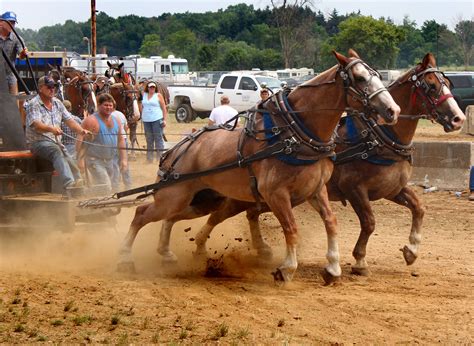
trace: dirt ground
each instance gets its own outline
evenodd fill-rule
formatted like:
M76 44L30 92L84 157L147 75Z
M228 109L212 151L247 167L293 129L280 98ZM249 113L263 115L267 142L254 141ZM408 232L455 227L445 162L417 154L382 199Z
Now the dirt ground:
M333 203L340 226L339 242L343 276L338 284L324 287L320 272L325 266L326 238L322 222L307 204L294 208L300 231L298 270L292 283L282 286L275 285L270 274L283 260L285 253L284 238L276 219L269 213L261 217L262 232L275 251L272 261L262 262L250 247L245 215L240 215L217 227L208 243L209 254L214 258L222 258L222 276L205 277L205 264L193 258L193 238L206 218L177 223L172 238L172 248L179 257L179 263L171 267L163 265L156 251L160 224L147 225L139 234L134 247L136 274L119 274L116 270L117 250L133 216L133 208L122 210L115 228L91 227L64 234L57 231L23 234L2 234L0 241L0 343L51 342L55 343L174 344L337 344L362 343L379 344L414 343L469 344L474 343L474 202L468 202L466 196L456 197L453 192L441 191L425 194L421 188L416 188L426 207L420 256L413 266L407 267L399 249L407 244L411 220L409 211L385 201L373 203L378 226L367 247L371 276L362 277L350 275L351 253L359 232L358 220L351 208ZM157 165L147 165L142 154L131 165L136 185L153 182ZM437 127L423 123L416 138L426 140L472 140L472 137L444 133ZM173 124L168 131L170 140L175 140L198 124Z

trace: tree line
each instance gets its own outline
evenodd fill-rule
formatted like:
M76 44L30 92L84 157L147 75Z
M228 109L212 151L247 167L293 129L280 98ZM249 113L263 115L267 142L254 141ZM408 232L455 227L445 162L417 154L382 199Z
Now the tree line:
M301 0L290 4L284 1L262 9L255 9L253 5L241 4L233 5L217 12L164 14L157 17L145 17L130 15L114 18L101 11L97 15L97 41L98 53L105 52L110 56L122 56L139 53L143 56L160 55L165 57L170 54L188 59L191 70L231 70L256 68L265 69L278 69L284 67L310 67L319 72L335 64L331 53L333 48L346 54L348 48L354 48L373 66L381 69L410 67L418 62L426 52L432 52L436 55L439 65L471 67L474 50L474 20L459 20L453 32L445 25L432 20L425 21L420 28L409 17L405 17L402 25L396 25L390 17L377 19L370 16L364 16L357 12L341 14L335 9L326 18L322 12L313 10L309 0ZM36 31L18 28L30 51L37 50L53 51L54 46L83 54L87 53L87 43L82 39L91 35L90 21L76 22L69 20L62 24L43 27Z

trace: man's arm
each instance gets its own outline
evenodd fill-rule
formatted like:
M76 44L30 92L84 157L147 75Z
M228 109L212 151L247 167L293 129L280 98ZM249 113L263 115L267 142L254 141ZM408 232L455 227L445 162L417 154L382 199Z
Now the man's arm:
M167 126L166 125L168 115L167 110L167 109L163 96L159 93L158 92L158 97L161 109L162 109L163 115L163 127Z
M61 135L62 133L62 131L60 127L57 127L50 125L45 124L39 120L34 120L31 124L31 125L35 130L36 132L43 133L51 133L55 135Z
M93 141L93 133L96 133L96 126L98 129L98 123L97 125L94 117L88 117L83 121L82 126L76 123L76 124L84 130L77 134L76 145L77 159L79 168L83 172L85 168L84 159L84 150L87 148L83 144L83 140L89 141ZM71 120L75 122L72 118ZM69 126L67 122L65 123Z
M121 130L122 126L120 124L119 126L119 132L117 135L117 147L119 151L120 163L120 170L122 171L126 170L127 166L126 144Z

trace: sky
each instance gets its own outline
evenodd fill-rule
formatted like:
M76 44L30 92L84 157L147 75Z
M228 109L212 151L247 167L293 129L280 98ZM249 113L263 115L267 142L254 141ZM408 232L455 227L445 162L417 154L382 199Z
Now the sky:
M362 15L370 15L377 19L381 17L390 18L397 24L402 24L404 16L409 16L420 28L425 20L435 20L439 23L446 24L452 31L459 20L472 20L474 15L474 0L313 0L315 10L319 10L326 15L336 9L340 15L360 10ZM0 0L0 13L7 11L15 11L18 19L18 27L23 29L28 28L37 30L43 26L47 26L64 23L68 19L78 22L87 21L90 16L90 0ZM172 13L216 11L240 3L252 5L256 8L264 8L270 4L270 0L254 0L250 1L228 0L211 1L207 0L176 0L172 1L156 0L96 0L96 10L102 11L115 18L119 16L133 14L146 17L157 16L167 12Z

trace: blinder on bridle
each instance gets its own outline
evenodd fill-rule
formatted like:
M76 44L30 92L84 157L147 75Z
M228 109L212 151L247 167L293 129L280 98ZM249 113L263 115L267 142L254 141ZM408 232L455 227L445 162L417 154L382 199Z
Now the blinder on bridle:
M348 90L355 94L355 97L361 101L364 106L368 107L371 99L383 92L388 91L385 87L381 87L369 94L369 86L371 82L373 77L377 77L381 80L382 79L380 73L369 66L365 62L360 59L355 59L350 62L344 67L340 66L339 73L344 82L344 87ZM363 65L369 72L370 76L369 80L365 82L366 86L362 89L357 86L358 80L357 82L352 72L352 67L359 63Z
M454 97L451 93L443 95L442 94L443 87L446 86L449 90L452 83L444 74L444 73L435 67L430 67L419 72L415 67L412 74L408 79L412 84L412 104L414 105L417 97L421 97L423 100L423 104L428 112L428 119L436 121L444 126L450 126L449 119L447 116L443 116L438 112L437 107L444 103L448 99ZM439 90L434 90L432 86L425 80L425 75L429 73L434 73L440 84ZM448 80L449 84L445 82Z

